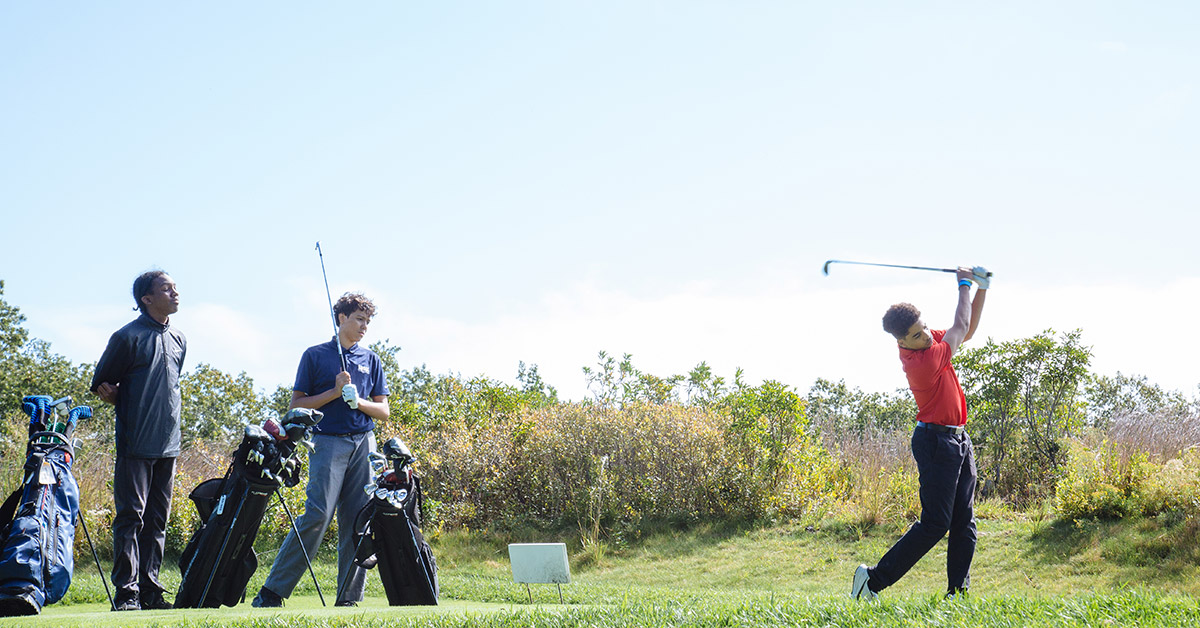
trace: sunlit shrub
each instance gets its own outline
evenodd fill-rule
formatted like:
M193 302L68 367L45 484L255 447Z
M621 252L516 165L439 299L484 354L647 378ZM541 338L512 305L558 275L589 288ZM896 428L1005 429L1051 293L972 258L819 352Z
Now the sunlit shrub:
M1195 517L1200 516L1200 447L1194 447L1185 451L1181 457L1168 460L1147 477L1142 490L1141 505L1143 514L1152 515L1173 511L1186 516Z
M1107 442L1096 448L1090 448L1077 441L1071 443L1066 464L1056 488L1056 505L1062 517L1069 519L1088 517L1117 518L1142 510L1141 493L1147 479L1154 471L1155 466L1144 453L1122 456Z
M453 425L413 435L427 479L427 492L439 501L438 518L448 525L484 527L585 525L626 526L644 520L687 522L710 517L756 518L773 513L793 515L805 512L814 502L827 496L833 461L793 417L780 420L767 413L742 416L743 423L733 425L727 410L669 404L633 403L619 409L580 404L561 404L525 413L516 421L469 428Z

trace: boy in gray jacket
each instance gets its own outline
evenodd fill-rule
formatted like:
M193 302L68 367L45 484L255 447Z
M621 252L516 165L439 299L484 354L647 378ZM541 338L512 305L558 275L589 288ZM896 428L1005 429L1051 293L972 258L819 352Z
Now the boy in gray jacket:
M172 605L163 598L163 587L158 577L163 556L176 457L180 454L180 376L186 352L186 339L182 332L170 326L169 316L178 311L179 294L171 277L161 270L143 273L133 283L133 296L142 315L113 334L96 368L90 388L105 402L116 405L116 456L113 487L116 514L113 523L114 561L112 580L117 592L113 610L168 609Z

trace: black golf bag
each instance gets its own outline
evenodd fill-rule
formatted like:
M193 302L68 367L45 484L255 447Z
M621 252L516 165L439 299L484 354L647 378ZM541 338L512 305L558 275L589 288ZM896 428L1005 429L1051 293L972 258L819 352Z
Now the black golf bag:
M323 417L317 410L295 409L285 414L280 424L271 419L264 427L248 426L225 477L203 481L189 496L194 503L202 523L183 551L179 562L182 579L174 604L175 608L234 606L244 597L246 585L259 564L253 546L271 496L282 486L295 486L300 481L301 463L297 456L300 444L310 447L311 428Z
M382 454L372 454L377 479L364 487L371 499L356 517L357 543L355 563L367 570L379 565L381 579L390 605L437 605L439 594L436 561L420 530L423 499L419 478L414 475L411 465L415 458L401 440L393 438L383 444Z
M91 417L91 407L83 406L67 409L71 402L69 397L58 400L39 395L24 397L22 408L30 416L29 435L22 484L0 505L0 616L35 615L46 605L59 601L67 592L73 577L75 525L79 512L79 489L71 471L74 455L72 437L77 419ZM64 416L58 421L60 410Z

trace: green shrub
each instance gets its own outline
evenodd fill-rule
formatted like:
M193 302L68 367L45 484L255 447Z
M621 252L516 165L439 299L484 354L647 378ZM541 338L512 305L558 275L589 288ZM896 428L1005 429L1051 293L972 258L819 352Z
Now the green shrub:
M1095 448L1090 448L1078 441L1073 441L1070 445L1067 462L1056 488L1056 504L1061 516L1068 519L1077 519L1086 517L1119 518L1142 510L1141 493L1147 479L1156 469L1145 454L1139 453L1123 456L1109 443L1105 442Z
M526 412L516 421L473 426L446 424L437 430L411 434L426 477L426 493L438 500L437 519L447 525L492 528L579 526L582 531L600 524L611 533L649 521L688 522L710 517L754 519L773 514L800 515L829 497L833 460L803 430L802 406L791 405L780 389L770 389L738 400L736 420L726 408L705 408L671 404L630 403L620 408L603 408L588 404L560 404Z
M1183 452L1181 457L1168 460L1147 477L1141 493L1141 506L1143 514L1150 515L1172 512L1191 517L1200 517L1200 447L1193 447Z

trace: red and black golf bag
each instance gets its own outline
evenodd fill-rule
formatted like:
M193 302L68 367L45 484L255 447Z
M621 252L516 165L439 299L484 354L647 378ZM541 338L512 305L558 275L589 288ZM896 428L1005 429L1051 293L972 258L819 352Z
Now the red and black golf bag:
M383 444L382 454L372 454L377 471L376 481L364 487L371 499L356 518L357 542L355 562L366 570L379 566L381 580L390 605L437 605L439 594L436 560L420 529L423 498L419 478L414 475L411 464L416 460L405 444L396 437Z
M37 395L23 398L22 409L30 416L29 437L21 485L0 505L0 616L35 615L46 605L59 601L66 593L73 577L75 524L79 515L79 489L71 471L74 457L72 437L77 419L91 416L91 407L79 406L67 410L71 402L69 397L54 401L49 396Z
M182 581L174 602L176 608L234 606L244 598L246 585L259 565L253 545L271 497L283 486L294 486L299 483L302 464L298 458L298 449L301 444L310 447L311 428L323 417L320 411L305 409L295 409L288 412L279 423L269 420L264 427L248 425L225 477L202 482L189 496L194 503L202 523L185 548L180 559ZM279 495L280 504L287 505Z

